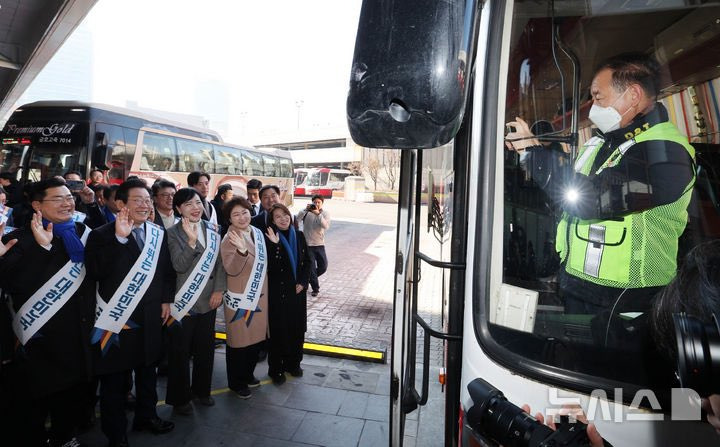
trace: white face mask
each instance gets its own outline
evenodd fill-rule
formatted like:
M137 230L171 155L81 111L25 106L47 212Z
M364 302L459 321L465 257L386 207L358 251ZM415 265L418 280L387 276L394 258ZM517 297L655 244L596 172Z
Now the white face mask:
M603 107L593 103L589 113L589 118L598 128L601 132L606 133L614 130L619 129L622 116L614 107L614 106L624 95L627 90L627 88L614 102L611 106Z

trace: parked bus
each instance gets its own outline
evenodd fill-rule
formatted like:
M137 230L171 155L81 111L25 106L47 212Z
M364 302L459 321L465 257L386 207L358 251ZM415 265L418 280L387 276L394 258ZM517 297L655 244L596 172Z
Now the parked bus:
M217 132L113 106L72 101L43 101L25 105L15 110L3 129L0 153L0 171L14 172L19 181L38 181L72 170L80 171L86 178L91 169L101 169L110 183L120 183L129 175L136 175L151 184L158 178L165 178L174 182L180 187L185 185L188 172L198 170L211 174L210 194L214 195L218 185L230 183L237 194L246 195L245 183L251 178L258 178L265 184L278 184L285 203L292 204L293 182L292 161L287 151L272 149L257 149L224 143Z
M307 168L298 168L294 169L294 176L295 174L294 181L295 181L294 194L296 196L306 195L305 188L306 186L305 181L311 169Z
M552 150L569 155L564 171L572 174L574 155L595 133L588 116L592 103L589 89L596 66L611 55L635 51L654 56L661 64L658 98L670 120L693 145L697 164L685 233L679 239L678 260L700 242L720 238L720 56L720 1L616 2L470 0L450 2L383 1L365 0L361 11L347 104L348 125L353 139L362 147L402 148L397 235L397 254L390 384L390 446L403 446L406 417L421 405L443 398L445 406L444 420L417 422L443 424L445 446L538 445L540 429L532 418L509 408L497 392L486 386L484 395L476 392L479 378L503 393L510 403L547 414L569 403L579 403L606 440L616 446L714 445L719 441L710 424L700 420L699 396L690 389L678 400L674 390L680 387L672 363L661 361L648 331L650 303L637 303L638 312L617 312L614 305L598 311L566 312L566 301L557 277L562 265L555 247L556 228L563 218L563 209L525 169L526 158L506 148L505 124L522 116L529 124L545 121L539 140ZM719 389L717 352L710 352L710 340L696 346L692 373L706 377L715 390ZM444 357L443 396L428 394L430 338L442 340ZM431 293L443 302L442 327L430 327L418 313L418 294ZM690 417L678 417L676 410L690 407ZM427 188L432 206L420 204ZM417 332L424 334L419 358ZM641 128L625 137L631 139L643 132ZM429 274L428 269L442 269L442 275ZM427 278L438 278L437 288Z
M302 169L295 169L295 176L296 182L295 191L295 195L312 195L319 194L325 197L332 197L332 191L344 189L345 178L352 173L348 170L344 169L326 168L316 168Z

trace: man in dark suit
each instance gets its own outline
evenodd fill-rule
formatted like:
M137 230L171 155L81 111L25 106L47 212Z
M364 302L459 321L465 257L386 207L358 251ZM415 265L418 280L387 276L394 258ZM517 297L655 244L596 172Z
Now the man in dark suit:
M176 187L174 183L163 179L159 179L152 185L152 195L155 208L155 214L154 222L158 225L163 226L166 230L177 223L178 219L175 214L173 208L173 201L176 191Z
M193 171L188 174L187 179L188 186L197 190L201 198L203 206L203 214L202 219L218 225L218 217L214 208L208 199L210 188L210 176L208 173L197 171Z
M175 277L163 228L147 221L153 207L149 190L143 180L135 179L122 183L115 194L116 204L120 209L115 222L104 225L91 233L86 248L86 257L89 275L98 282L99 303L104 307L96 322L92 340L100 343L93 351L95 370L101 380L100 401L102 429L113 447L127 445L127 421L124 409L128 391L126 381L131 371L135 372L136 402L133 430L150 430L156 434L170 432L175 424L157 417L156 367L162 348L161 330L170 313L170 303L174 300ZM112 320L106 317L113 317L115 323L121 322L118 332L108 329L105 322ZM135 280L141 274L147 274L143 282ZM131 284L123 284L127 277Z
M278 186L274 185L264 185L259 192L260 202L262 207L261 211L251 219L251 225L261 229L264 233L266 232L269 220L268 211L275 203L280 203L280 190Z
M259 192L263 185L261 181L256 179L252 179L247 182L246 188L247 192L247 198L251 205L251 216L257 215L261 210L261 206L259 196Z
M90 377L90 356L88 340L93 319L92 306L95 285L85 274L83 244L91 230L83 224L72 220L75 204L74 197L61 179L53 178L36 183L31 195L31 203L35 213L29 225L5 236L0 244L0 287L11 297L12 307L16 313L13 326L15 336L22 346L3 356L2 377L3 400L11 410L1 418L3 445L47 446L46 419L50 415L50 446L79 445L73 437L82 409L82 397ZM50 303L45 299L50 295L54 298ZM10 324L6 318L0 324ZM5 225L0 225L1 234Z

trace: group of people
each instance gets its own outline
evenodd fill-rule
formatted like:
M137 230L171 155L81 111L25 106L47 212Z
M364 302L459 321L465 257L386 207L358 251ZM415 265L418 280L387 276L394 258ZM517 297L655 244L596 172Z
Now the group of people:
M175 424L157 417L157 366L166 356L168 376L166 401L180 415L193 414L193 403L212 407L211 387L216 311L223 305L227 336L226 362L229 388L241 399L252 397L250 389L260 384L254 373L261 351L267 351L268 375L277 386L285 382L287 374L301 377L308 286L319 292L318 278L327 268L323 236L331 221L319 198L296 218L281 201L279 187L250 180L247 184L248 199L234 196L231 187L220 186L214 200L208 200L210 175L196 171L188 175L188 187L177 189L171 181L159 180L150 187L140 178L129 178L120 185L74 185L76 172L38 182L28 189L31 221L4 235L0 244L0 289L9 306L0 306L0 365L3 421L12 445L77 446L76 429L90 409L94 410L98 384L102 430L112 446L128 446L125 406L134 382L135 402L133 429L166 434ZM308 238L297 226L299 220L314 235ZM49 431L44 430L48 415L51 421Z

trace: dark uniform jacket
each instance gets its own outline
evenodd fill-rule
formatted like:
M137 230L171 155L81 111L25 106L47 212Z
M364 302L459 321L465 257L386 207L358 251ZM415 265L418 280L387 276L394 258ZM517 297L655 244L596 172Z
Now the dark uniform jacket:
M251 218L251 225L255 227L260 229L265 235L268 223L267 222L268 214L265 210L261 208L260 212L256 215Z
M28 387L27 392L32 399L67 389L87 380L91 377L90 362L89 333L93 323L93 304L94 284L87 274L80 288L60 310L23 346L11 353L4 353L3 357L13 357L9 368L17 381L16 386ZM3 242L13 239L19 240L0 260L0 287L11 296L14 311L18 311L29 298L70 260L60 237L54 237L49 251L37 244L28 226L3 237ZM78 236L82 236L85 226L80 223L75 223ZM12 323L4 318L0 324L5 325Z
M307 288L309 279L310 259L304 235L301 231L296 230L298 254L297 279L293 275L290 261L284 245L280 242L276 244L265 237L268 250L268 270L267 274L269 291L269 325L270 337L292 338L299 337L307 330ZM305 286L301 294L296 294L295 287L297 283Z
M160 358L162 347L162 336L161 303L170 303L174 301L175 281L175 273L172 267L167 242L167 233L163 239L155 273L149 288L141 299L130 318L137 328L121 330L119 338L119 346L111 346L104 356L100 353L99 344L93 347L95 369L97 374L104 374L128 370L138 366L154 364ZM115 223L108 223L93 231L90 236L86 248L86 263L89 275L98 282L100 296L107 304L139 256L141 251L131 233L126 244L119 242L115 235Z

